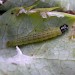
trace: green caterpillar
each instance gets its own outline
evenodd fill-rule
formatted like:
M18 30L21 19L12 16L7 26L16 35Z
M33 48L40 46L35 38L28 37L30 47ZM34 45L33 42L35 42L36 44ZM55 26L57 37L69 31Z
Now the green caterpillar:
M63 35L61 34L64 33L67 29L68 31L68 25L64 24L64 25L59 28L59 27L54 28L45 30L45 31L40 32L36 33L23 37L18 38L14 40L8 41L7 40L6 46L9 47L17 46L30 44L31 43L39 42L50 39L59 35Z

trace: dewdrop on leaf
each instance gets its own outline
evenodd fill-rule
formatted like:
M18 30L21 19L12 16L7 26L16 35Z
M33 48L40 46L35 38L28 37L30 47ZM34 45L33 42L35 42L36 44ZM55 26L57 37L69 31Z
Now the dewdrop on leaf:
M23 13L28 13L26 12L28 11L23 8L21 8L19 12L20 14Z
M19 47L17 46L16 45L16 50L18 55L22 55L22 53Z
M43 18L47 18L47 16L46 12L40 12L40 14L42 17Z
M23 7L21 7L17 15L18 16L23 13L27 14L25 13L27 13L27 9L26 11Z
M47 15L50 16L55 16L61 18L59 17L64 17L64 15L62 13L58 12L47 12Z

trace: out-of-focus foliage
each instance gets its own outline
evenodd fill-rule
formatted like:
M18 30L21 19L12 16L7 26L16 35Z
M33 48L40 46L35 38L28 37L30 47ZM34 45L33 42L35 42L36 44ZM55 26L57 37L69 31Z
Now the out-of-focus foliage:
M7 10L14 7L23 6L23 5L27 6L31 5L35 2L37 1L35 0L7 0L4 4L0 5L0 10Z
M67 10L68 6L70 6L69 10L70 9L71 10L75 10L75 7L74 0L7 0L4 4L0 5L0 10L6 10L10 9L14 7L22 6L26 6L26 7L31 5L35 3L37 1L39 1L39 5L38 3L37 7L48 7L59 6L63 8L65 9L63 10Z

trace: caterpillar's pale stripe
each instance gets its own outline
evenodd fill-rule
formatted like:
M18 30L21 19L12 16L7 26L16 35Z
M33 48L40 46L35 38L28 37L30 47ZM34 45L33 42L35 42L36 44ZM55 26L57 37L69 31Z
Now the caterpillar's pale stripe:
M39 42L50 39L57 36L62 34L62 33L59 27L57 27L55 28L47 29L47 30L40 32L36 33L23 37L18 38L14 40L9 41L6 43L7 47L17 46L22 45L24 45L32 43Z

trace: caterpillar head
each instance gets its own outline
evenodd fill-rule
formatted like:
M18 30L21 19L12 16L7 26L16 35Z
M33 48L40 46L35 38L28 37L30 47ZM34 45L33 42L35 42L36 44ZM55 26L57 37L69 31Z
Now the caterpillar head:
M66 32L68 30L68 26L69 25L65 24L61 26L60 25L60 29L62 33Z

